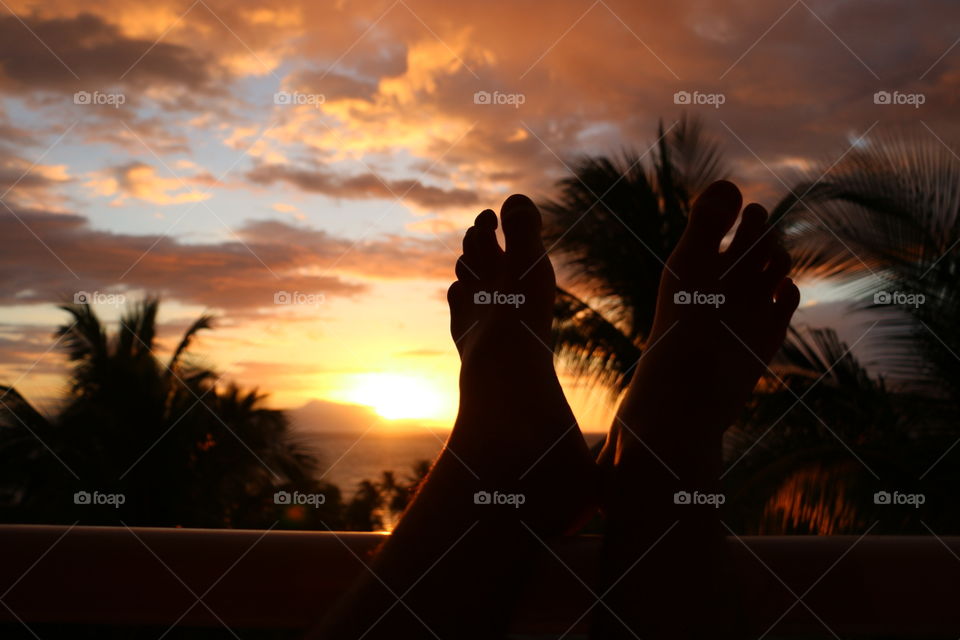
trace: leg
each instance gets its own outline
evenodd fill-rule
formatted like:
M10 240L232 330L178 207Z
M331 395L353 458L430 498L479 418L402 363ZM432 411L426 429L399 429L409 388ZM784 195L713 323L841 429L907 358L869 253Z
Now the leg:
M667 263L659 291L654 329L601 457L608 474L609 533L605 542L603 573L608 605L597 618L597 637L689 638L722 637L728 622L722 596L731 590L724 582L722 548L724 536L718 513L722 435L749 397L765 366L783 341L791 317L799 302L799 291L787 277L789 258L766 228L766 211L754 203L744 209L738 230L727 252L719 252L721 241L738 216L742 200L738 189L727 181L712 184L695 203L687 229Z
M596 467L563 395L553 367L550 334L555 285L554 274L540 239L540 214L525 196L511 196L500 210L507 248L501 249L496 239L497 217L490 209L481 213L464 238L464 254L457 263L457 281L449 289L452 332L462 359L460 410L448 443L414 501L367 571L312 637L336 640L410 637L495 638L505 634L516 593L540 544L536 539L564 532L588 515L594 502Z

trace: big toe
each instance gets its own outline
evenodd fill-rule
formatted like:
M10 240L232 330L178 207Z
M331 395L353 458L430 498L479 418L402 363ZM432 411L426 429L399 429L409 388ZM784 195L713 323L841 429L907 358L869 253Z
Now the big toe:
M544 250L541 238L541 228L542 224L540 212L531 199L521 194L513 194L503 204L501 208L501 217L507 253L536 259L543 255Z
M540 336L543 343L548 343L556 290L555 275L541 238L541 213L529 197L517 194L509 197L501 207L501 222L505 239L506 277L514 282L507 286L515 287L525 296L521 311L530 327Z
M697 251L718 252L721 241L737 219L742 203L742 196L738 188L729 181L721 180L713 183L697 198L692 208L686 229L680 242L681 246L688 247Z

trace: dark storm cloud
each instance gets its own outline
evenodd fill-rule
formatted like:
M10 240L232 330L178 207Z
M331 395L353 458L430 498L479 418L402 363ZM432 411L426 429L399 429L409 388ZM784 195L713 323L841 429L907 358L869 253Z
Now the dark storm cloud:
M182 45L124 36L118 28L96 15L84 13L71 17L51 18L23 15L19 17L9 14L0 17L0 81L7 90L22 91L46 90L71 93L81 90L120 85L143 87L150 85L178 85L197 90L209 90L211 77L209 61Z

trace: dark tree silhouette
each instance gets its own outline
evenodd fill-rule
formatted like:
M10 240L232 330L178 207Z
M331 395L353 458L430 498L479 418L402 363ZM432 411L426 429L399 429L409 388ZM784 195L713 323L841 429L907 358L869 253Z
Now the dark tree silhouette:
M546 243L568 285L558 291L555 328L557 353L572 373L605 386L615 395L627 388L634 363L639 359L652 324L657 290L664 263L685 228L693 198L708 184L727 175L717 144L707 138L699 121L685 118L666 129L660 124L657 141L648 154L626 149L619 158L584 157L572 162L573 174L557 182L558 196L543 203Z
M910 136L879 139L851 152L821 180L822 167L813 169L770 213L793 255L797 276L821 277L843 287L861 302L850 309L869 308L881 319L869 345L889 379L872 378L831 330L797 328L774 360L740 421L727 434L725 449L732 519L743 532L783 533L788 532L842 533L862 531L882 513L884 529L894 532L925 532L915 511L878 511L872 495L883 488L923 491L946 504L946 491L960 480L960 467L954 459L933 464L959 437L957 413L960 401L960 303L956 283L960 268L960 162L937 142ZM636 151L624 151L619 158L585 157L572 163L573 174L557 183L558 196L544 204L547 239L565 282L557 297L556 355L571 374L618 397L626 387L649 333L663 263L684 229L692 198L708 183L726 174L721 154L697 121L683 119L670 128L661 127L648 158ZM880 291L922 294L926 302L918 306L875 305L873 295ZM960 531L960 523L945 507L924 509L925 518L936 518L938 531Z
M265 527L277 523L295 525L297 520L289 506L273 503L274 491L290 488L324 494L326 500L306 520L326 519L333 529L342 525L339 490L314 480L316 455L306 441L292 433L283 412L262 407L263 396L255 390L244 391L233 385L223 385L213 370L189 361L189 350L198 333L211 327L211 317L201 316L188 328L166 362L157 357L156 323L159 300L149 298L124 315L112 336L88 305L63 305L71 320L57 331L58 345L65 351L71 367L68 389L55 416L45 417L13 388L0 386L0 481L6 501L2 511L5 522L69 522L164 526ZM124 495L120 506L76 503L75 492Z

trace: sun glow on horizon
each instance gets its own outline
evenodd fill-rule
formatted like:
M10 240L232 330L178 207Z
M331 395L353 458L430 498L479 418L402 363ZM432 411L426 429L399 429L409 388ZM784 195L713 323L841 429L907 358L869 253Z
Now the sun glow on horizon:
M369 406L380 416L388 420L407 420L411 419L436 420L444 418L447 414L447 401L444 396L430 380L419 376L395 373L369 373L356 375L354 384L345 392L345 399L354 403Z

